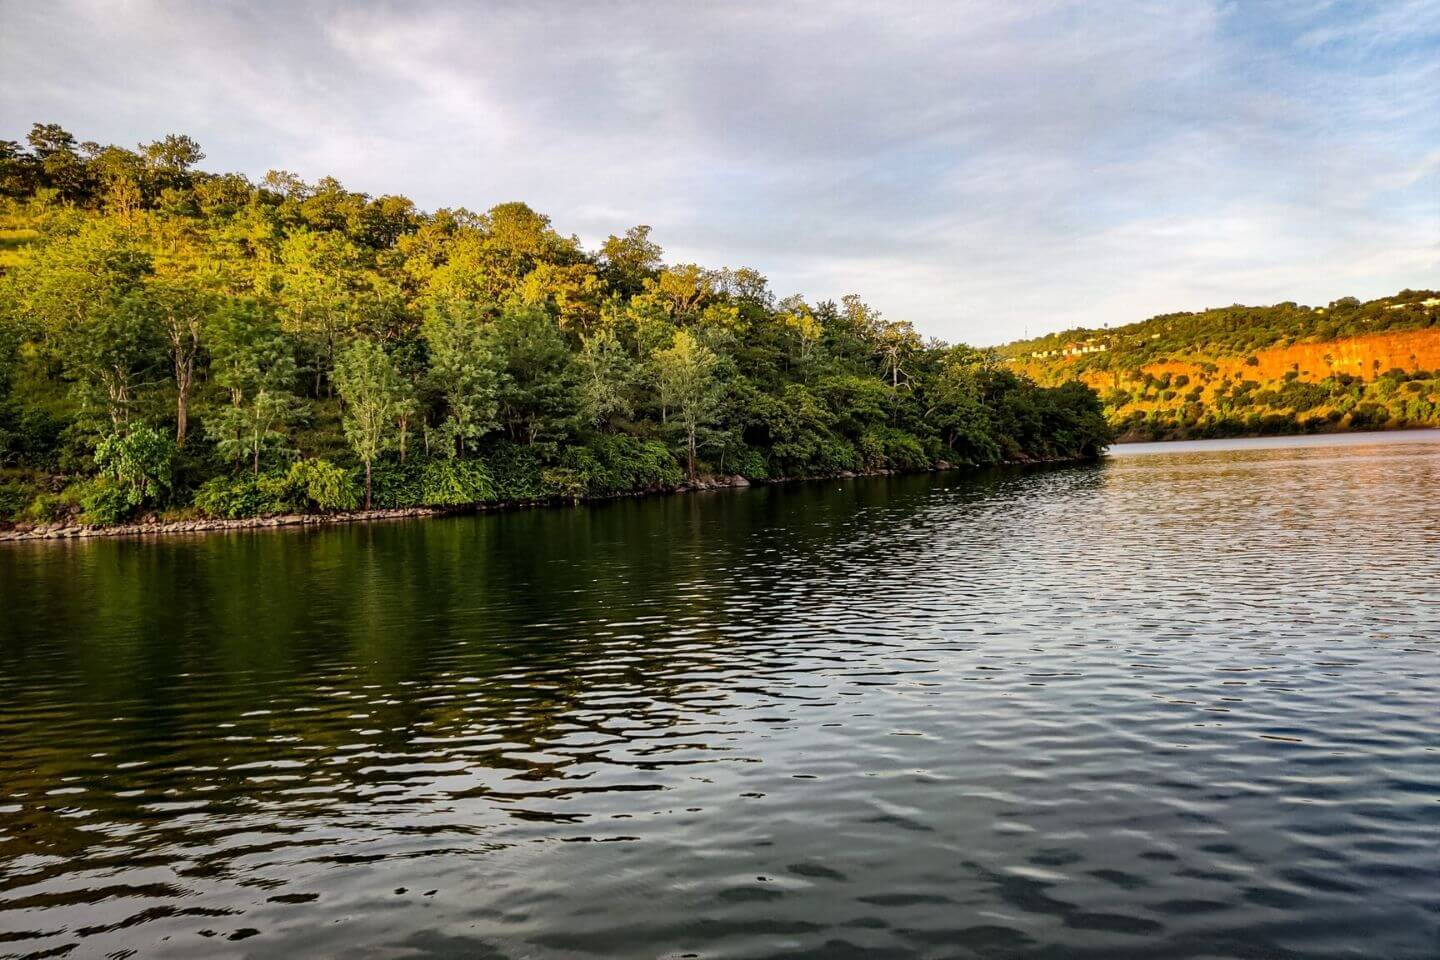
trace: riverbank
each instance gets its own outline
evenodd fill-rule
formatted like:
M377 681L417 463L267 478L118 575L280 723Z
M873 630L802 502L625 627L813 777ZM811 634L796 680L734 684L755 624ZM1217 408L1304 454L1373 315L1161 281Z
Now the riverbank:
M711 475L670 488L639 490L611 497L592 497L575 500L541 500L484 502L459 506L390 508L311 514L282 514L235 519L197 518L166 520L158 515L152 515L139 522L107 526L86 525L72 522L27 525L19 524L0 530L0 542L86 539L120 537L143 537L300 526L319 526L471 514L601 502L629 497L661 496L750 487L753 483L740 475ZM754 485L780 484L812 480L825 480L921 473L980 468L940 461L927 469L908 471L885 469L866 471L841 471L833 475L816 477L786 477L755 481ZM1006 461L995 466L1038 466L1085 462L1087 458Z
M1368 435L1431 431L1440 431L1440 426L1426 423L1359 428L1350 426L1330 425L1322 429L1287 432L1260 432L1242 431L1203 436L1178 434L1157 435L1151 432L1130 430L1117 435L1112 445L1123 445L1196 442L1211 440L1234 440L1253 439L1260 440L1314 437L1318 438L1353 435L1363 436Z

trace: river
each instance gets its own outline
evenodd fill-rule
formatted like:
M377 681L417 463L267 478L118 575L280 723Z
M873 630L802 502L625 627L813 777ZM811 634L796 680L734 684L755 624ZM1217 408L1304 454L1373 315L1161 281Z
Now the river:
M0 548L0 956L149 957L1336 957L1435 958L1440 945L1440 432L1121 447L1095 466L831 481L482 516L154 539L21 543Z

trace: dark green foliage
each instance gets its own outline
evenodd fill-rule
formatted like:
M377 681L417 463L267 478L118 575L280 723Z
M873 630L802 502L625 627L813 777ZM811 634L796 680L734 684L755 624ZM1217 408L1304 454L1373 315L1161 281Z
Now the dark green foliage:
M178 449L168 435L152 427L142 425L105 437L95 448L94 461L100 473L90 499L84 501L86 514L99 523L113 523L146 504L166 496L171 488L173 471Z
M296 462L286 471L216 477L204 482L194 494L194 506L207 515L229 519L287 513L318 512L354 509L359 505L359 485L352 474L324 460L313 459Z
M35 494L33 488L28 484L18 480L6 480L0 479L0 519L12 518L18 515L29 505Z
M377 468L374 475L374 506L385 508L425 506L430 507L448 507L493 502L497 496L488 465L480 461L443 458L411 461L404 464L389 462Z
M328 178L312 185L279 171L260 181L196 170L204 155L193 139L170 135L136 150L85 147L58 125L36 125L26 147L8 143L0 161L0 468L23 479L5 483L0 516L114 523L154 509L190 510L221 518L354 509L370 497L375 507L443 507L598 498L672 489L710 473L738 474L753 480L829 476L849 471L927 469L938 461L978 464L1097 455L1108 439L1095 394L1084 387L1040 388L987 353L923 342L908 323L887 321L855 295L813 305L796 296L778 301L758 271L666 264L647 227L635 227L591 253L522 203L503 203L485 212L419 211L404 197L368 198Z
M606 497L632 492L656 491L675 487L684 479L683 471L664 443L656 440L643 440L621 435L596 435L584 445L571 446L561 455L561 466L573 472L575 481L580 484L583 497Z

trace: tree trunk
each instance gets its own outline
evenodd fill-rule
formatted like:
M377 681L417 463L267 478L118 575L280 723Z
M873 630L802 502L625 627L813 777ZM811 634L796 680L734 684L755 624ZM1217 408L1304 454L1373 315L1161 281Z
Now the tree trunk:
M180 372L177 368L177 420L176 441L178 446L184 446L188 427L188 404L193 374L191 370L185 371L183 376L179 376Z
M697 479L696 460L696 442L695 431L692 426L687 433L687 456L689 477L691 484L695 483Z
M172 353L173 367L177 389L177 417L176 444L183 447L188 429L188 405L194 377L195 356L198 349L198 319L193 319L183 326L173 319L168 327Z
M370 511L372 503L372 463L368 459L365 464L365 510Z

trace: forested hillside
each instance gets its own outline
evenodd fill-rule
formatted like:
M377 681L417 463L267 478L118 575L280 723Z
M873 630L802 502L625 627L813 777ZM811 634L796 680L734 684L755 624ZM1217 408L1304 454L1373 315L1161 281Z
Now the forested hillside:
M59 126L36 124L24 142L0 141L0 520L108 523L152 513L238 517L281 512L579 498L675 488L707 471L763 479L1096 455L1109 439L1096 394L1075 382L1043 389L986 353L922 340L907 323L888 322L855 295L836 303L776 297L758 271L666 263L647 226L635 226L590 251L521 202L503 203L481 214L458 208L423 212L402 195L366 196L327 178L313 184L275 170L256 183L239 174L202 172L200 145L172 135L133 149L79 142Z
M1406 290L1394 296L1367 302L1348 297L1320 308L1284 303L1268 307L1236 307L1165 315L1114 329L1076 329L1000 348L1013 370L1048 384L1080 379L1101 393L1108 421L1126 439L1156 439L1372 429L1413 426L1440 426L1440 292Z

